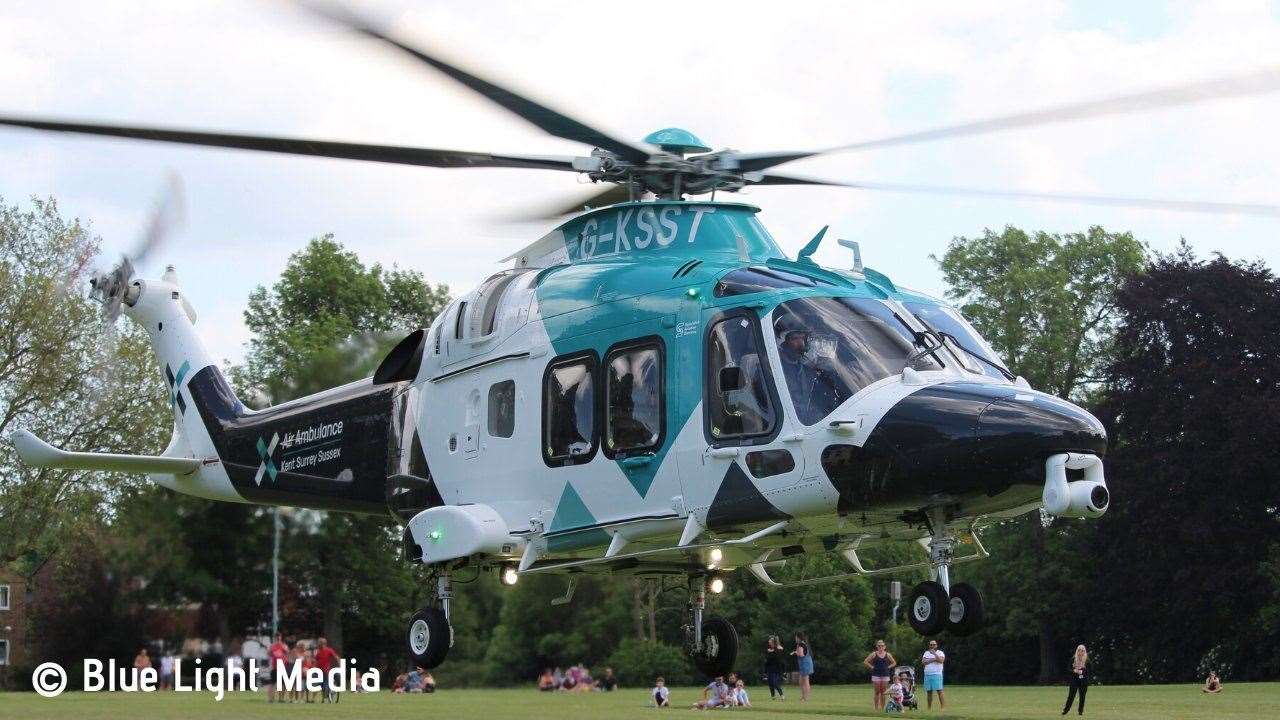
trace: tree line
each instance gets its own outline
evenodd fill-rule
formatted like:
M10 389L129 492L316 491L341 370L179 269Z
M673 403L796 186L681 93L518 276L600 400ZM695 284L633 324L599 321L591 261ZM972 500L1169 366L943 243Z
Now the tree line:
M987 598L987 626L969 638L943 638L950 680L965 682L1057 682L1076 643L1088 644L1097 678L1110 682L1186 681L1211 669L1236 680L1280 677L1280 657L1269 651L1280 638L1280 499L1275 425L1280 421L1280 281L1261 263L1199 258L1185 245L1171 255L1151 253L1131 235L1094 228L1062 235L1007 228L953 241L937 262L954 302L1016 373L1036 387L1083 403L1102 419L1109 433L1107 473L1115 502L1103 519L1087 522L1030 515L988 526L981 535L993 558L957 570ZM127 662L143 641L172 638L162 620L171 608L197 607L199 634L228 643L269 627L273 514L269 508L209 502L172 493L136 477L23 469L7 444L0 444L0 568L56 578L31 619L41 661L113 656ZM143 335L126 323L109 332L80 292L99 242L85 223L63 218L53 200L34 200L27 207L0 205L0 435L22 426L76 450L160 452L170 429L165 388ZM613 666L624 684L642 685L661 673L673 684L696 680L679 649L687 599L682 580L653 585L628 578L581 578L571 605L550 605L566 589L561 578L531 576L506 589L494 577L459 574L454 604L455 646L436 678L444 685L530 683L545 666ZM242 396L264 406L366 376L400 335L427 324L448 303L448 290L415 271L369 265L330 236L320 236L292 255L277 282L252 292L244 318L252 336L244 363L228 370ZM383 518L299 510L283 516L281 628L287 635L325 635L346 654L391 671L403 667L403 623L431 594L422 569L399 558L399 530ZM878 637L902 660L917 659L924 648L889 597L889 579L859 578L831 585L775 590L738 570L723 593L709 599L709 612L733 618L743 639L739 665L748 680L762 675L765 638L807 632L816 657L816 682L863 681L862 659ZM789 564L782 572L797 577L844 570L842 559L820 556ZM894 563L912 550L886 547L870 560ZM907 589L924 574L899 576Z

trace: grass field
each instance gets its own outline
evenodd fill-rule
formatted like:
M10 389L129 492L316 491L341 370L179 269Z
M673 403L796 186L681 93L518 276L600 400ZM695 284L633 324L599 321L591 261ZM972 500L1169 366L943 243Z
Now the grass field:
M50 700L31 693L0 693L0 718L32 720L53 719L286 718L339 718L382 719L446 717L452 720L531 720L543 717L558 720L595 720L599 718L652 718L656 710L647 707L647 692L635 689L582 695L542 694L532 689L444 690L434 695L345 694L338 705L268 705L263 694L231 694L218 703L207 693L68 693ZM1175 720L1201 718L1220 720L1280 718L1280 683L1230 684L1221 696L1206 696L1194 685L1128 686L1094 686L1088 694L1087 718L1133 720ZM949 689L947 712L925 710L921 692L921 710L906 713L918 717L987 720L1026 718L1058 719L1067 689L1063 687L998 687L954 686ZM809 703L798 702L798 689L789 687L786 703L770 702L766 688L752 687L754 708L713 711L716 715L743 714L781 720L843 716L872 716L869 686L817 686ZM688 709L700 692L695 688L679 688L672 690L672 708L662 712L682 716L699 716Z

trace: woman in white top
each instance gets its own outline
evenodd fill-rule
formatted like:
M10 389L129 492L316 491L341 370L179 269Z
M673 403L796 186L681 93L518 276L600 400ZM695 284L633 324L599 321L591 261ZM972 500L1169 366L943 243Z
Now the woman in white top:
M934 691L938 696L940 709L945 709L943 682L945 653L939 649L937 640L929 640L928 647L922 658L924 670L924 688L927 694L927 705L931 710Z

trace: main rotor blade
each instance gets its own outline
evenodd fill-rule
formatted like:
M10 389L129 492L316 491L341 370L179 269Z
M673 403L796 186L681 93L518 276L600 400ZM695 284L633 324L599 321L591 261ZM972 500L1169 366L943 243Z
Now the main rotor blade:
M569 203L562 203L533 210L516 213L504 218L513 221L538 221L555 220L564 216L580 212L587 208L594 208L624 202L632 198L632 194L626 185L610 183L603 189Z
M477 167L526 168L560 170L574 170L573 158L568 156L515 156L448 150L249 135L214 133L172 129L78 123L18 117L0 116L0 124L41 130L105 136L300 155L444 168Z
M1048 201L1132 208L1217 214L1280 217L1280 205L1260 203L1244 203L1164 199L1091 194L1012 191L944 186L864 182L839 182L779 174L766 174L757 185L825 185L886 192L978 197L1027 201Z
M126 258L137 264L143 263L148 254L164 242L186 220L186 206L184 189L180 177L176 174L171 174L167 179L164 189L153 211L148 224L141 238L133 250Z
M345 7L326 2L299 0L300 4L313 12L359 33L387 44L417 59L551 135L605 149L633 162L645 162L651 153L642 147L613 137L511 90L466 71L385 32Z
M1271 67L1251 73L1167 86L1156 89L1112 96L1103 99L1057 105L1038 110L996 117L813 151L797 151L741 154L736 158L742 171L759 171L799 159L830 153L867 150L950 138L980 135L1002 131L1196 104L1214 100L1280 91L1280 67Z

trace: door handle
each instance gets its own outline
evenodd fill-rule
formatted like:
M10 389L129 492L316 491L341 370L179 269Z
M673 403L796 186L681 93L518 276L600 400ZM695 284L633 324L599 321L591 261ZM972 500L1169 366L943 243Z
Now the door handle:
M723 447L721 448L710 448L708 454L712 457L724 459L730 459L738 457L739 449L735 447Z

